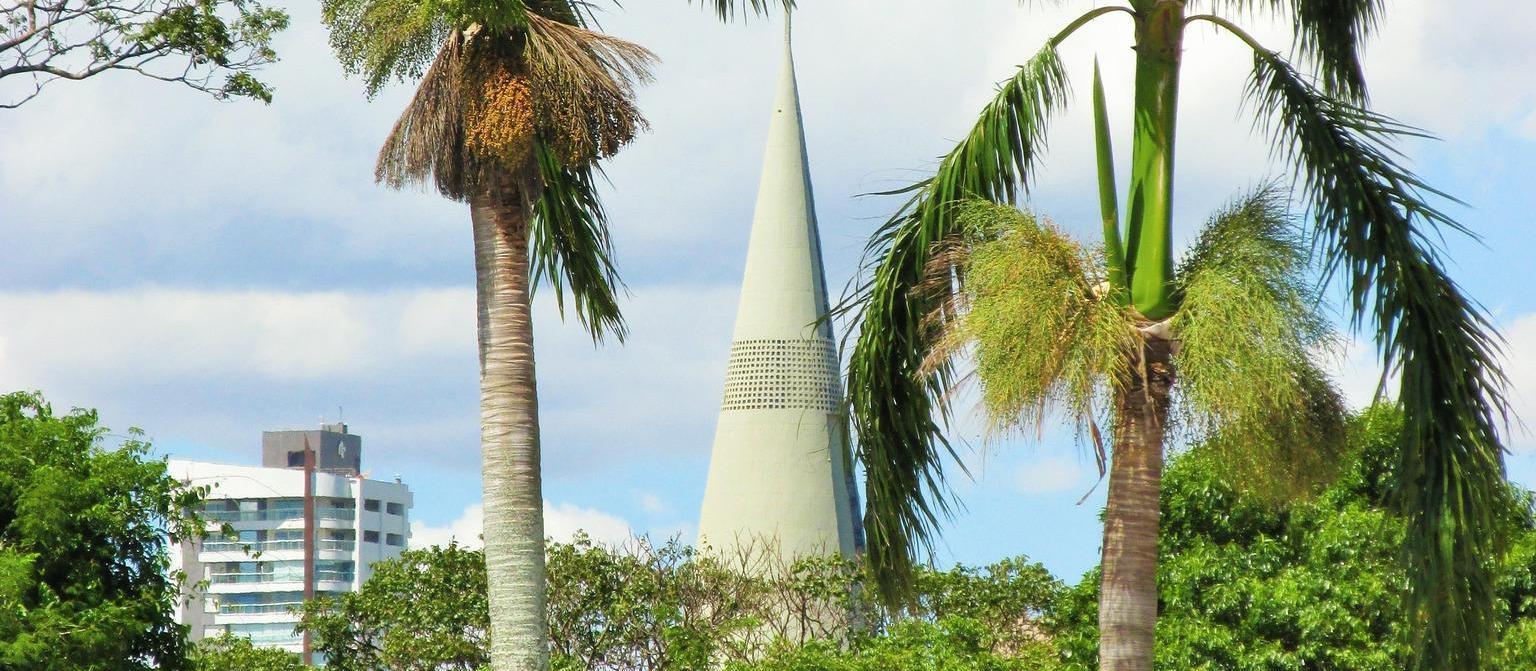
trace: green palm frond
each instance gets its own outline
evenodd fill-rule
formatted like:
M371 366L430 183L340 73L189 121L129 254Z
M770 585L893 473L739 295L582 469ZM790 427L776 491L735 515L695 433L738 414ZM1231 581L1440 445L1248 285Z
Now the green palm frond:
M1362 66L1362 51L1365 41L1377 26L1384 10L1385 0L1212 0L1212 5L1240 10L1263 10L1273 15L1290 19L1293 26L1295 50L1306 61L1314 65L1325 90L1333 97L1358 104L1366 101L1367 89Z
M696 0L701 6L713 11L721 21L733 21L738 14L744 16L751 15L766 16L776 7L780 7L787 13L795 8L796 0ZM689 0L691 4L695 0Z
M1398 137L1418 133L1385 117L1328 96L1277 55L1256 46L1255 64L1249 92L1277 146L1285 147L1299 177L1331 269L1339 270L1349 289L1356 324L1370 318L1385 366L1400 370L1405 427L1396 503L1408 522L1407 553L1412 588L1409 602L1417 669L1477 670L1494 634L1493 597L1485 564L1500 551L1494 519L1507 494L1498 426L1507 419L1506 382L1496 363L1501 342L1484 314L1445 273L1430 238L1439 229L1464 230L1425 199L1440 194L1400 164L1391 144Z
M1314 359L1336 344L1327 317L1319 312L1318 291L1306 281L1310 268L1308 247L1288 209L1287 194L1273 185L1265 185L1214 215L1176 275L1182 305L1171 324L1180 346L1175 356L1180 414L1199 439L1220 452L1233 481L1257 493L1281 497L1307 493L1334 475L1344 431L1345 410L1340 396Z
M622 342L627 332L618 304L616 292L623 287L612 259L613 251L606 218L594 179L599 169L594 165L572 168L563 165L555 151L540 143L535 150L535 159L543 185L542 194L534 204L530 233L531 284L536 287L545 279L552 286L562 317L565 311L565 293L568 287L577 318L597 342L609 333Z
M1316 65L1325 91L1337 98L1357 103L1365 102L1367 91L1361 60L1364 41L1376 26L1383 10L1384 0L1292 0L1297 49L1303 57Z
M936 334L923 323L937 305L917 288L928 278L935 244L959 233L954 205L965 198L1011 203L1031 172L1035 157L1043 146L1046 118L1066 104L1069 88L1053 42L1002 85L965 139L942 160L935 176L899 192L912 194L896 215L879 230L866 250L864 268L869 277L837 310L854 316L861 327L849 362L848 379L853 424L859 440L858 452L866 471L866 532L869 560L881 592L892 603L906 598L917 548L929 539L941 517L949 514L940 462L952 450L941 430L948 371L942 368L926 375L920 372Z
M1105 294L1103 256L1090 251L1053 226L1011 206L974 200L959 204L957 222L966 231L954 250L935 259L936 280L941 289L950 283L950 266L962 267L965 281L953 310L944 307L935 317L946 324L921 372L931 374L959 355L971 354L985 412L995 430L1024 429L1038 431L1049 413L1062 412L1084 431L1109 408L1107 393L1113 381L1123 375L1138 338L1129 315Z

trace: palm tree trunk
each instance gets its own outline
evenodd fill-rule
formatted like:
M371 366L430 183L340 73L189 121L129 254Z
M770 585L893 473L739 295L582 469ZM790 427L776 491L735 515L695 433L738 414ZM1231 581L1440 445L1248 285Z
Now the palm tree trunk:
M474 195L470 202L475 246L481 391L484 526L491 632L491 668L495 671L546 671L549 665L545 563L538 414L530 298L528 235L530 209L517 189L492 186Z
M1173 378L1170 340L1150 333L1136 361L1132 362L1130 378L1116 393L1116 421L1102 551L1102 577L1099 608L1100 671L1149 671L1153 668L1155 631L1158 611L1156 578L1159 520L1159 503L1164 451L1164 438Z

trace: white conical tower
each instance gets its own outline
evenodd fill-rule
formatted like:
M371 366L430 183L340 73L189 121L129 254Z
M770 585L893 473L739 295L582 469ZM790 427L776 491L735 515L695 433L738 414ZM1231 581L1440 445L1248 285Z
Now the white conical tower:
M748 544L760 548L770 541L782 559L827 554L853 555L857 541L856 499L852 497L847 422L843 409L836 347L830 324L822 320L828 304L788 27L786 23L783 62L767 140L725 386L699 525L700 540L716 551L727 553Z

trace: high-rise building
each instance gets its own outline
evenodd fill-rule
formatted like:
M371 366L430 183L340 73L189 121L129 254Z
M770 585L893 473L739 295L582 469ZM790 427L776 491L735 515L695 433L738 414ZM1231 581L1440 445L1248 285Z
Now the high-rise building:
M341 423L324 425L318 430L262 432L262 465L254 466L169 460L170 475L190 485L210 487L203 513L211 532L202 542L186 541L172 555L172 568L186 571L189 586L206 579L206 589L189 594L178 610L178 622L189 626L192 640L228 633L249 637L257 645L304 653L304 639L293 632L298 616L291 611L306 599L306 572L311 576L309 595L323 595L355 591L370 575L372 563L397 556L408 547L412 493L397 477L392 481L369 480L361 471L361 438ZM227 522L235 533L228 538L219 529ZM314 463L306 470L306 449ZM306 472L313 478L306 489Z
M769 545L784 559L817 554L853 554L859 541L857 498L853 490L847 419L843 404L837 349L830 323L824 320L829 306L788 29L786 25L783 60L768 135L725 384L699 526L700 543L727 553L748 544L759 548Z

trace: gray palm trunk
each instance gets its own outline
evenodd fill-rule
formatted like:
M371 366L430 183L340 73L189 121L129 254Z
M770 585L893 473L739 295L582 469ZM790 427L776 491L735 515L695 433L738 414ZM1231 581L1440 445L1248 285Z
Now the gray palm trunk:
M1156 580L1160 492L1164 451L1164 438L1174 377L1171 358L1171 341L1150 334L1122 387L1116 391L1116 422L1104 527L1099 615L1099 668L1103 671L1152 671L1158 600Z
M470 199L476 264L478 334L481 374L484 537L490 615L491 667L494 671L546 671L549 666L547 607L538 415L530 295L528 236L531 208L518 189L490 187Z

